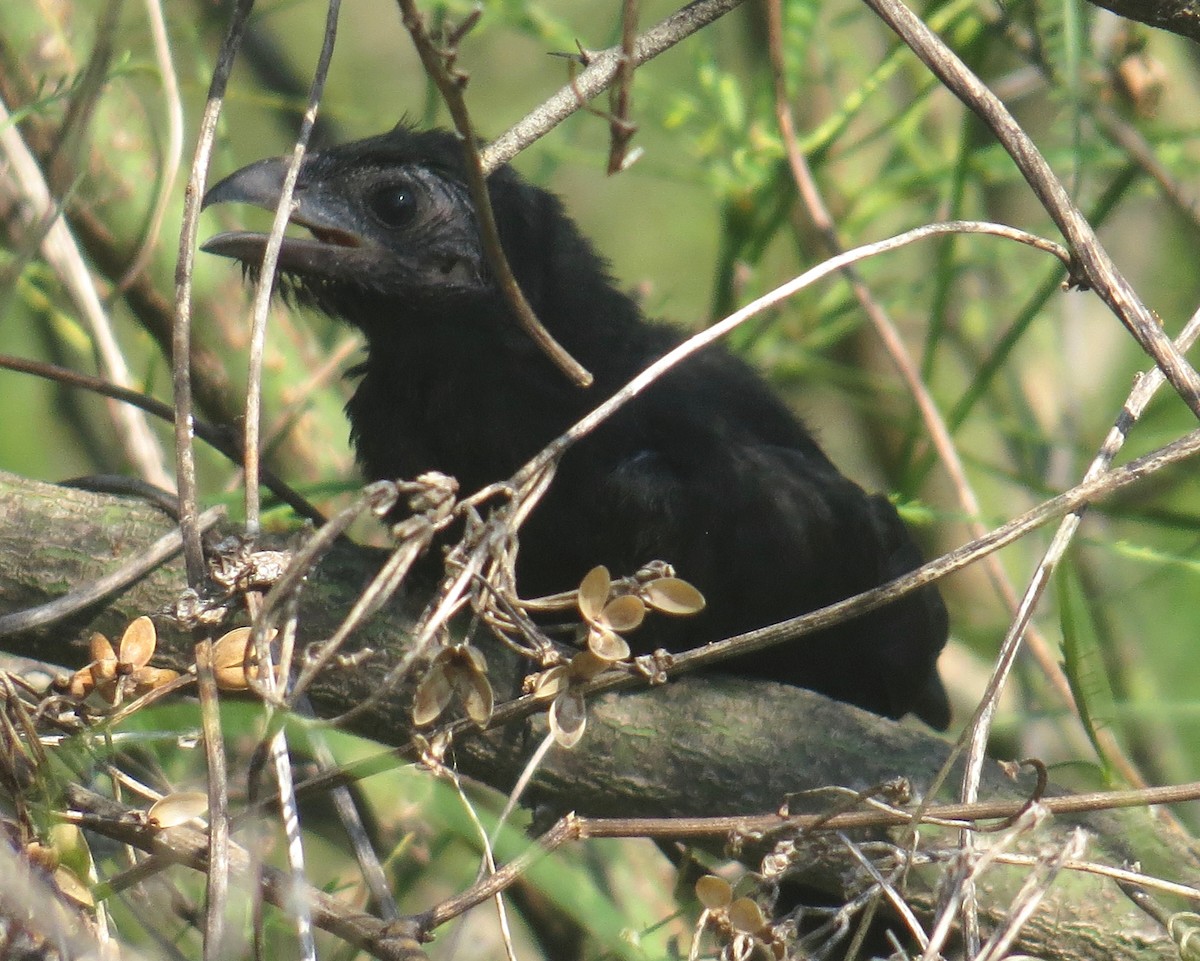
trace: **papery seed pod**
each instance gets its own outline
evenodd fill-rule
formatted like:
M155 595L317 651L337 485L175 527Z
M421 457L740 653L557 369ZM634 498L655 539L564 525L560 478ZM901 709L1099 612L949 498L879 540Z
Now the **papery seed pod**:
M584 619L590 622L595 620L603 609L608 599L611 588L611 579L608 569L602 565L593 568L585 576L581 582L578 590L578 604L580 612Z
M636 595L627 594L618 597L606 604L595 621L613 631L622 632L633 630L640 626L644 619L646 612L645 603Z
M548 718L550 730L557 743L564 748L571 748L581 740L586 726L586 704L582 696L575 691L568 689L556 698L551 705Z
M193 791L170 793L154 803L147 813L150 820L160 828L174 827L203 816L208 810L208 796L205 792Z
M695 614L704 609L706 602L702 594L693 585L679 578L669 577L655 580L647 583L641 592L647 604L660 612L679 615Z

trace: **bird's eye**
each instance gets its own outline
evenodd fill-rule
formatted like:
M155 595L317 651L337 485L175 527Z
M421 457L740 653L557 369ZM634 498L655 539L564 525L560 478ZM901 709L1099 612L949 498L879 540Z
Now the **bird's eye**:
M397 184L385 187L374 193L369 199L370 208L375 215L385 226L396 228L407 226L412 220L417 211L418 204L416 194L410 186Z

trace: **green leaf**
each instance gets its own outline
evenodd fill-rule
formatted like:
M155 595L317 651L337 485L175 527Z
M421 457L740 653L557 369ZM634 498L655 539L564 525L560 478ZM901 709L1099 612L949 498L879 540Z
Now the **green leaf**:
M1098 639L1095 623L1091 616L1090 601L1069 558L1064 558L1055 577L1063 641L1064 667L1086 731L1103 762L1107 755L1099 743L1098 732L1110 727L1115 714L1115 699ZM1111 780L1111 772L1105 760L1103 768L1106 779Z

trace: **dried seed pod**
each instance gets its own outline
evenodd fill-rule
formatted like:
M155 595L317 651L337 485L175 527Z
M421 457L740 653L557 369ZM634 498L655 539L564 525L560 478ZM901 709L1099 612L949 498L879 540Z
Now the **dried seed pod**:
M176 670L145 666L139 669L131 675L134 685L134 696L140 696L167 685L178 679L180 675Z
M458 663L454 672L456 688L469 718L481 727L487 723L491 716L494 706L494 694L490 683L483 669L479 666L483 661L482 655L471 647L468 651L468 658Z
M413 719L415 725L423 726L433 723L444 711L450 702L454 688L449 676L446 661L438 657L419 684L414 698Z
M607 664L628 658L630 654L629 644L621 637L612 631L599 626L593 626L588 634L588 649L599 659Z
M569 689L556 697L551 706L548 719L550 730L557 743L564 748L571 748L581 740L586 726L586 704L583 697L578 692Z
M611 661L599 657L592 652L590 648L586 648L574 656L568 666L568 673L571 681L585 681L607 670L611 665Z
M116 677L118 662L116 653L108 640L103 634L93 633L90 639L89 646L91 658L90 670L93 680L97 685L112 681Z
M633 630L640 626L644 619L646 612L645 603L636 595L626 594L618 597L606 604L595 621L613 631L622 632Z
M130 623L117 645L117 658L122 666L129 666L135 669L146 666L156 650L157 637L155 626L149 617L143 615Z
M741 897L731 903L728 909L728 917L735 930L750 935L758 935L767 925L767 921L758 903L748 897Z
M532 676L532 683L530 691L538 700L550 700L564 690L569 682L568 676L569 666L560 664Z
M212 662L218 688L228 691L240 691L247 690L251 679L257 676L257 665L248 662L254 652L250 644L252 628L247 626L233 629L220 637L213 645Z
M660 612L678 615L688 615L697 613L705 608L706 602L699 590L685 580L673 577L664 577L652 581L645 585L642 592L646 603Z
M192 791L171 793L154 802L147 813L151 821L161 828L174 827L203 816L208 811L208 795L204 792Z
M726 910L732 902L732 886L725 880L714 875L706 875L697 880L695 887L696 894L700 901L707 910L711 911Z
M602 565L593 568L585 576L580 584L578 591L578 604L580 612L585 620L592 622L600 615L608 599L611 588L611 579L608 569Z

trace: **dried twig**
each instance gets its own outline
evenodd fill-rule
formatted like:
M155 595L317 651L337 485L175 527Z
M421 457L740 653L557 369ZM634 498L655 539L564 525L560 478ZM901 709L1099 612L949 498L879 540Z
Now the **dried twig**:
M261 403L262 399L261 380L267 318L275 280L276 268L285 230L292 212L292 197L300 168L315 122L335 42L340 0L329 0L322 44L309 93L309 99L284 177L272 224L263 253L259 278L253 301L245 421L246 440L244 445L246 525L249 534L254 537L259 531L259 498Z
M39 243L43 257L62 281L91 333L105 378L127 387L132 381L127 365L90 271L82 254L56 206L48 185L36 160L25 144L5 105L0 101L0 149L6 159L9 177L16 183L25 202L15 205L26 228L42 234ZM112 403L109 410L127 457L145 479L161 487L172 486L164 467L162 451L142 414L124 405Z
M725 336L750 319L813 284L868 258L899 249L917 241L948 234L989 234L1022 243L1056 256L1065 264L1069 264L1069 255L1060 245L1013 227L975 221L953 221L922 226L885 240L861 246L832 257L753 301L722 320L690 338L647 367L621 389L549 444L521 469L513 480L513 487L520 488L557 461L568 447L592 431L668 371L689 357Z
M632 87L636 65L634 60L637 25L637 0L623 0L622 17L621 54L617 72L617 81L610 94L610 147L607 173L612 176L624 169L631 160L631 155L627 155L628 145L638 127L630 117L632 106Z
M510 160L532 143L539 139L616 81L622 65L627 59L619 45L604 51L588 53L588 66L577 77L481 151L481 162L484 171L489 173ZM632 64L639 66L705 27L740 5L744 0L698 0L687 5L638 37L633 46Z
M26 373L52 381L90 391L138 408L168 423L175 421L175 409L151 396L112 384L105 380L39 361L0 354L0 368ZM263 468L261 480L281 501L289 505L299 516L320 524L325 523L326 517L294 489L271 471ZM193 420L194 434L237 465L242 461L242 448L240 440L227 431L201 420Z
M144 0L155 59L162 85L166 109L167 141L162 150L162 169L150 219L138 249L122 277L117 282L117 291L124 292L147 269L154 255L164 219L168 210L175 201L175 188L182 157L184 133L184 119L183 108L162 7L162 0Z
M175 432L176 471L180 513L179 522L184 541L184 555L189 585L198 590L203 586L206 574L197 520L198 497L193 446L192 400L190 364L192 270L198 235L198 221L217 123L233 63L254 0L238 0L217 58L204 109L195 153L186 191L176 274L175 320L172 343L172 381L176 411ZM211 638L204 636L197 641L197 682L203 723L210 819L207 846L208 864L204 929L204 961L214 961L223 954L229 877L228 803L225 758L221 739Z
M469 20L446 47L440 47L434 41L414 0L398 0L404 25L411 37L428 75L438 88L449 111L463 146L468 185L485 255L498 285L512 309L519 324L554 364L579 387L589 387L594 378L553 337L538 320L512 272L502 247L486 183L486 173L462 91L467 81L467 75L453 66L457 54L456 41L475 21Z
M978 537L987 532L982 520L983 511L967 474L952 434L918 368L909 355L899 331L858 272L847 268L846 275L856 299L870 320L919 412L931 442L954 488L972 536ZM806 158L800 150L786 86L782 29L782 0L771 0L767 3L768 41L776 87L776 113L789 165L806 210L830 253L840 253L844 247ZM1069 683L1055 653L1040 633L1031 632L1029 638L1031 650L1055 692L1069 709L1074 710L1074 700ZM989 555L984 564L989 577L1006 606L1015 613L1018 601L1016 591L996 555Z
M265 900L289 911L294 897L302 897L309 904L315 925L383 961L426 961L412 923L382 921L346 905L322 891L312 888L295 889L290 878L283 871L263 866L259 881ZM202 871L210 871L205 833L185 826L162 829L149 824L142 814L75 785L67 787L70 820L99 834L146 851L159 858L159 863L177 863ZM240 877L249 878L249 857L241 847L231 846L230 869Z

